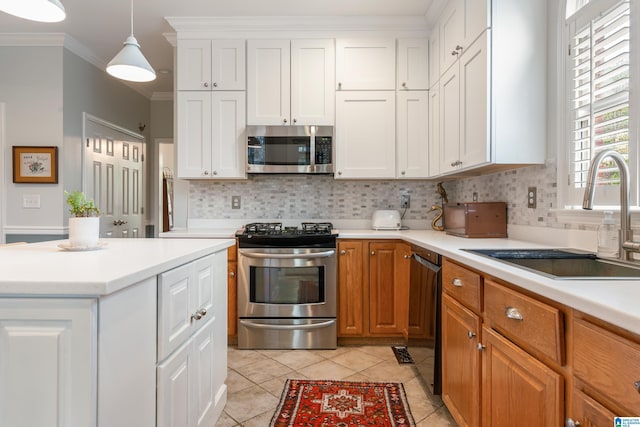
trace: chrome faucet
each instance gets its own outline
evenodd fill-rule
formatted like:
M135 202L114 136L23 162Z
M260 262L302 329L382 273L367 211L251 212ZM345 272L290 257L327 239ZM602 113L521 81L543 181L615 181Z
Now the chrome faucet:
M596 184L598 168L604 158L611 157L615 162L620 172L620 220L619 247L619 259L626 261L632 260L631 252L640 252L640 242L633 242L633 233L631 229L631 215L629 207L630 190L629 175L629 171L624 157L617 152L612 150L605 150L597 154L593 159L588 172L588 177L583 200L583 209L592 210Z

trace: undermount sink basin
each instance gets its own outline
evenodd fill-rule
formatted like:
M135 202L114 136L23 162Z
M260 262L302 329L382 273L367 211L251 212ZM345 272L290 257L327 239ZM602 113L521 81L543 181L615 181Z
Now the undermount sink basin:
M590 280L600 279L629 280L640 279L640 265L636 265L598 258L594 253L571 249L507 249L503 250L483 249L469 249L464 251L484 256L555 279L572 280Z

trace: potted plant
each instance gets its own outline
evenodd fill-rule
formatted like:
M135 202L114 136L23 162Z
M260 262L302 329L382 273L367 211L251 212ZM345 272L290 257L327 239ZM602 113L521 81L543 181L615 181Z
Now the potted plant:
M97 246L99 235L99 210L93 200L88 200L83 192L77 190L71 193L65 191L66 201L70 207L69 230L69 243L72 248L83 247L92 248Z

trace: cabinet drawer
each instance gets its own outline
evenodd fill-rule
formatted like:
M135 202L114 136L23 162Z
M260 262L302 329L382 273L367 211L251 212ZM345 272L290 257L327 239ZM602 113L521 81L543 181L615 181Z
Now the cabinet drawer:
M593 387L609 399L628 411L628 415L636 415L640 414L640 350L640 345L612 333L580 319L576 319L574 323L574 375Z
M443 263L443 290L468 307L477 313L481 312L481 289L482 279L480 275L448 260L444 258Z
M523 347L536 352L540 352L551 359L561 364L564 364L564 324L562 314L558 309L548 305L486 279L484 289L484 296L486 317L491 326L499 330L508 337Z

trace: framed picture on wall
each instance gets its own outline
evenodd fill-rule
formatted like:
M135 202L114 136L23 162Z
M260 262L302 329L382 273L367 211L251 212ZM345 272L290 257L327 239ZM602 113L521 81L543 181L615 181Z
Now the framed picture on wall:
M58 183L58 147L52 146L13 146L13 183Z

